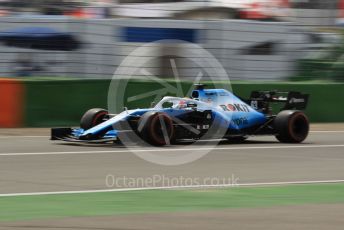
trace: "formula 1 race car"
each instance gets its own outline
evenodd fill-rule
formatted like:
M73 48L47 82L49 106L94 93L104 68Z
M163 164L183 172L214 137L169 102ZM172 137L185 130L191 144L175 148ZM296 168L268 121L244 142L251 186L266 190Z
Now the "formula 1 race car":
M302 112L307 106L309 95L298 92L254 91L248 100L241 99L232 93L224 89L205 89L204 85L198 83L192 93L191 98L165 97L153 107L145 109L126 110L118 114L110 114L104 109L91 109L82 116L80 128L53 128L51 134L51 140L61 140L73 142L102 143L126 140L130 139L134 142L143 141L152 145L159 146L176 143L185 140L191 140L195 141L204 138L208 139L223 138L238 141L244 141L248 136L263 135L273 135L282 143L299 143L304 141L308 135L309 129L309 122L307 116ZM277 114L273 114L271 104L282 104Z

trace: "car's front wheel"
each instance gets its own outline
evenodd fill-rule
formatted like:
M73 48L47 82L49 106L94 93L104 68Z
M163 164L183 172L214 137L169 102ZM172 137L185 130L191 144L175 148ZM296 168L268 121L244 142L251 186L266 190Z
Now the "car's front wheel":
M279 113L276 117L274 121L274 126L277 132L276 137L280 142L285 143L300 143L304 141L307 137L309 132L309 121L307 117L303 112L299 111L290 110L286 110Z
M166 113L156 112L147 112L141 117L139 121L137 130L142 139L148 143L152 145L159 146L168 145L173 141L174 135L174 128L172 119Z
M104 109L98 108L94 108L89 110L82 116L80 123L80 127L85 130L87 130L103 122L106 116L108 116L108 111Z

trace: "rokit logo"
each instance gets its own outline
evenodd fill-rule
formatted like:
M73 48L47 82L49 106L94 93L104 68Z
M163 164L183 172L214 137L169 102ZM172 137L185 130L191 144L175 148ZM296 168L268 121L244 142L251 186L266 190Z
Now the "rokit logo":
M224 111L241 112L250 112L249 106L244 104L230 104L226 105L221 105L221 106Z

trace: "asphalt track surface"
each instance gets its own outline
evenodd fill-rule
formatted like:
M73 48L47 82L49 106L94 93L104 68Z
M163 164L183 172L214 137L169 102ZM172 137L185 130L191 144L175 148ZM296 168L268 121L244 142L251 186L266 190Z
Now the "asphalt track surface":
M116 178L151 178L159 176L166 178L164 182L154 184L154 186L166 186L171 178L189 178L193 181L202 184L205 178L237 178L237 183L257 183L340 180L344 180L344 131L321 131L311 132L307 140L302 144L280 144L272 137L257 137L251 138L243 144L233 144L224 142L214 148L203 158L188 164L176 166L166 166L150 163L138 157L123 146L104 145L98 146L82 146L50 141L47 136L37 135L13 135L0 134L0 194L42 192L75 191L109 189L106 183L106 176L110 175ZM160 154L174 154L179 152L196 150L203 147L178 145L163 148ZM133 186L122 183L118 185L114 185L110 188L123 188ZM153 148L147 148L136 146L135 148L148 152Z

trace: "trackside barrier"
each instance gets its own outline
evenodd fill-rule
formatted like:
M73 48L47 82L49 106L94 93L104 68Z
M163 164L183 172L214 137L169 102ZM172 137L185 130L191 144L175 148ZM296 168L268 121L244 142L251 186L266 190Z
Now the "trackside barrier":
M20 115L20 111L23 110L22 122L4 122L0 123L1 126L15 125L22 124L28 127L41 127L78 125L80 118L84 112L90 108L98 107L107 108L107 99L110 80L24 80L22 84L26 90L10 90L11 95L15 94L16 100L9 99L8 94L6 97L7 115L16 112ZM344 122L344 84L338 83L269 83L233 82L232 86L234 93L244 98L249 97L251 91L256 90L300 91L311 94L309 105L306 111L312 122ZM160 89L164 87L157 82L153 82L141 80L131 80L126 88L125 98ZM154 99L155 95L154 96L132 101L125 104L129 108L137 108L148 107ZM13 103L21 106L19 92L25 92L24 103L22 108L10 108L9 104ZM193 84L190 82L182 82L181 85L185 92ZM167 82L175 86L176 82L171 80ZM116 98L113 98L110 103L116 103ZM1 106L1 115L6 108ZM4 94L1 91L1 98ZM4 104L3 99L0 102Z
M24 88L23 83L17 80L11 79L0 79L0 127L19 127L23 125L23 114L24 104L23 106Z

